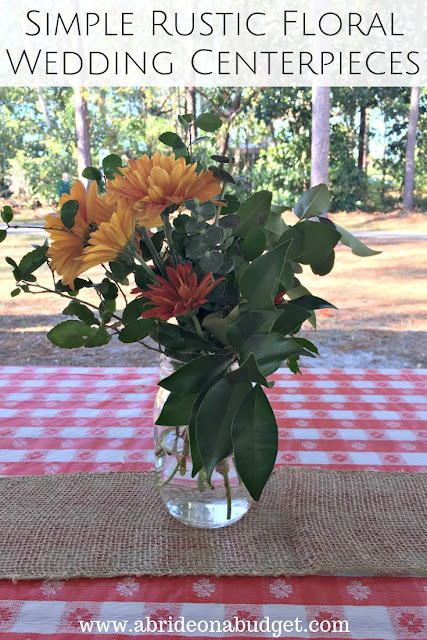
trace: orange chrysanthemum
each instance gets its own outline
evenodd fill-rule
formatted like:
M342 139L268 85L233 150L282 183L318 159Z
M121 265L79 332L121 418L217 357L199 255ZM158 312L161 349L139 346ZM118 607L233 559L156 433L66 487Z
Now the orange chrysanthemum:
M115 179L107 182L107 200L110 204L117 201L118 197L124 197L135 207L139 224L148 228L162 226L163 222L160 215L165 208L172 204L181 204L187 199L197 198L202 203L210 200L220 193L221 189L220 183L211 171L196 173L196 164L187 165L184 158L176 158L173 153L169 156L163 156L157 151L151 159L146 155L136 161L129 160L129 168L120 169L123 175L115 174Z
M133 207L124 199L120 199L117 204L116 209L108 222L101 222L99 228L90 235L88 239L88 244L85 248L81 259L83 271L106 262L114 261L127 247L134 236L135 226L135 219Z
M105 200L98 197L97 184L93 181L87 194L82 181L77 181L71 189L70 195L64 193L59 202L60 209L70 199L79 201L79 208L74 221L74 225L71 230L66 228L57 214L48 215L45 219L45 227L49 234L51 243L47 255L51 260L51 266L62 278L62 282L74 290L74 279L86 269L82 264L81 258L90 233L98 228L99 224L103 221L109 220L114 210Z
M148 284L149 291L136 288L132 293L138 293L154 306L143 313L141 317L146 318L158 317L166 321L173 317L183 316L198 308L207 301L207 295L223 278L212 281L212 272L207 272L199 283L190 263L186 263L175 268L169 266L166 270L169 281L159 276L157 277L159 284Z

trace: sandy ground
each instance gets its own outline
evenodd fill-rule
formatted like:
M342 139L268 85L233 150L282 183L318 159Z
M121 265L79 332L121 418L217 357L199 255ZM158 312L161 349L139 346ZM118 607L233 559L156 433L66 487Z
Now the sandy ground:
M415 214L409 217L392 214L356 214L333 214L332 218L344 226L361 234L365 231L380 231L379 235L369 233L366 242L384 253L370 258L357 258L345 247L338 247L334 271L324 278L312 274L309 268L305 268L300 280L312 293L328 300L337 306L339 310L318 312L318 328L315 332L308 324L302 335L312 340L319 348L320 358L305 362L305 366L427 368L426 280L427 215ZM41 236L35 231L30 235L19 233L10 236L0 247L0 342L1 364L8 365L131 366L148 366L156 363L156 354L138 345L123 345L114 339L108 346L92 349L62 350L52 345L45 336L47 330L62 319L61 312L67 302L54 295L21 295L14 299L10 299L10 292L14 287L10 269L3 259L7 254L17 259L26 252L29 243L40 241ZM52 284L50 273L46 270L41 279L48 287ZM17 218L23 219L33 217L33 211L22 211ZM384 237L383 232L402 232L402 237Z

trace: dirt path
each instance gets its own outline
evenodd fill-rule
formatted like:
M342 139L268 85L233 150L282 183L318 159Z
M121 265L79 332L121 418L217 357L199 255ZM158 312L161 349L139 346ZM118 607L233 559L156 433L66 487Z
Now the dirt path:
M426 282L427 270L426 256L427 242L421 238L393 237L381 234L368 239L369 245L384 252L378 256L361 259L351 254L349 249L339 246L334 272L323 278L314 275L306 268L301 280L313 293L330 301L338 307L339 311L318 312L318 329L316 333L309 325L302 334L319 346L320 358L306 362L306 366L405 368L427 368ZM62 350L52 345L46 338L46 331L62 319L61 312L65 305L64 301L55 296L21 296L11 300L9 293L13 287L10 271L2 258L0 262L0 310L1 314L0 341L1 364L10 365L133 366L148 366L156 363L156 354L135 345L123 345L114 338L108 346L87 350ZM19 233L0 246L3 255L11 255L17 258L24 253L29 239Z

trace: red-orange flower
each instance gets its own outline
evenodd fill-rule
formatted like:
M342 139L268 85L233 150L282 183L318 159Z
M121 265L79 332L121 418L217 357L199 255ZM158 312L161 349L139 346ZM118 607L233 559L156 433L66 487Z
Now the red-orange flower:
M273 302L275 306L282 304L284 301L284 295L286 294L286 290L282 292L278 293L274 298Z
M137 289L133 292L137 292L155 306L141 314L145 318L158 317L165 320L175 317L186 315L206 302L209 293L223 278L212 281L212 272L207 272L199 283L196 274L192 271L192 263L186 263L175 268L169 266L166 270L169 281L159 276L158 280L159 284L148 284L149 291Z

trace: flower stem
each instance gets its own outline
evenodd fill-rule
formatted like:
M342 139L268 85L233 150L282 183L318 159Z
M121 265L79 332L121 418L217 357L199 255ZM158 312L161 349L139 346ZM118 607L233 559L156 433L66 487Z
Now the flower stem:
M166 272L164 264L159 255L152 241L148 231L146 227L139 227L138 230L152 257L155 264L159 270L162 276L166 277Z
M144 269L151 280L157 284L158 282L156 277L152 270L146 263L140 255L136 252L135 251L134 256L135 258Z
M167 485L175 476L178 471L180 467L181 462L182 461L178 460L173 470L169 476L163 482L156 485L158 489L160 489Z
M225 459L222 472L226 494L227 506L227 520L231 520L231 510L232 506L231 501L231 488L229 480L228 469L228 464Z
M172 265L175 269L178 264L178 260L175 249L172 239L172 229L169 218L169 213L160 215L164 222L164 229L169 251L169 254L172 261Z
M197 314L193 314L192 317L196 330L196 331L199 336L199 337L204 338L203 332L199 321L196 315Z

